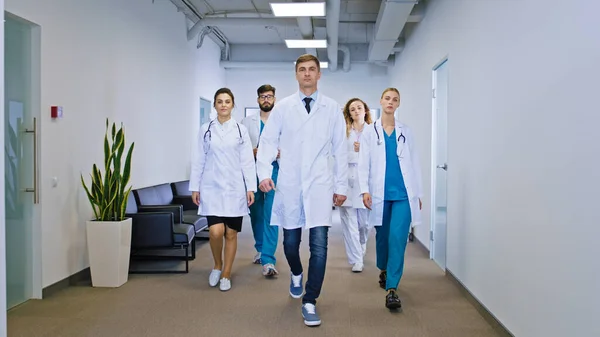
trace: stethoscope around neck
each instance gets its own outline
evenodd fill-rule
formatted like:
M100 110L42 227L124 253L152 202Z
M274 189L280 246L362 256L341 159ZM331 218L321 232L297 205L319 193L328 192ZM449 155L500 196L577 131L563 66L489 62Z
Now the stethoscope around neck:
M377 144L379 145L383 144L383 140L382 140L380 135L377 129L376 124L377 123L373 123L374 129L376 133L377 137ZM397 139L397 142L400 143L400 139L402 139L402 144L404 144L406 143L406 139L401 130L400 133L400 134ZM382 129L383 131L383 126Z
M205 153L208 153L210 146L210 145L212 138L212 134L211 127L214 122L214 120L212 120L209 124L208 128L203 137L204 143L204 147ZM239 146L244 144L244 140L242 136L241 131L239 124L236 121L236 125L238 129L239 138L238 142Z

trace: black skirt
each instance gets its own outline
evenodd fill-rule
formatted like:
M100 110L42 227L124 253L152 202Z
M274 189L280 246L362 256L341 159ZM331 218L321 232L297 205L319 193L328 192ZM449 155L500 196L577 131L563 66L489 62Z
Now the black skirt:
M242 216L236 217L230 217L210 216L206 216L208 224L209 227L213 225L223 223L229 228L234 230L238 232L241 232L242 228L243 217Z

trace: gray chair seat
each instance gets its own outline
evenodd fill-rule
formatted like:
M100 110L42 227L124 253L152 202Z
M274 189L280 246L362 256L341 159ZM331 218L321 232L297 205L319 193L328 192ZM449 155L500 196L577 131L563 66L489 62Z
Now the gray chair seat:
M197 210L186 210L188 211L183 211L183 222L185 223L192 224L194 227L196 232L199 232L203 230L207 227L208 227L207 219L204 217L197 214Z
M174 224L173 226L173 230L174 242L177 244L187 244L191 242L192 241L195 234L195 230L193 225L187 224Z

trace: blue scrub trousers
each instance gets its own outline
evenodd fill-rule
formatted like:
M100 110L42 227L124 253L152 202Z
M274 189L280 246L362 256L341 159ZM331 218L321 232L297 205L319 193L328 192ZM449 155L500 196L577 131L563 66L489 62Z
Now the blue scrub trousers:
M384 201L384 206L382 222L382 226L376 226L376 245L377 267L381 270L387 270L386 290L393 289L397 289L398 285L403 274L405 253L410 228L411 218L411 213L409 200L404 200Z
M257 252L261 252L261 259L262 265L276 263L275 252L277 247L279 227L270 225L270 222L272 210L275 191L273 190L267 193L265 193L259 190L255 194L255 202L250 208L250 212L251 222L255 244L254 246ZM272 178L275 184L277 183L278 171L278 166L274 165L273 169Z

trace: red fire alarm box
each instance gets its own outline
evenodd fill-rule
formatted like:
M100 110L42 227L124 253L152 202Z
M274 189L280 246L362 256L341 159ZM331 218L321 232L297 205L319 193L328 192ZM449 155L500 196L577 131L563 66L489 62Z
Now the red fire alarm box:
M55 119L58 118L62 118L63 116L63 110L61 106L51 106L51 118Z

